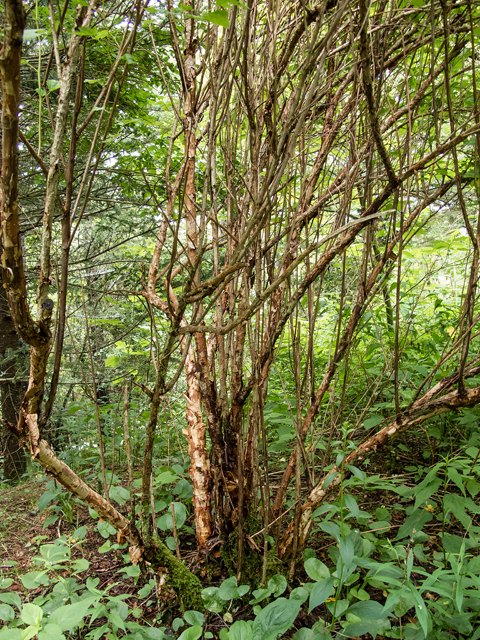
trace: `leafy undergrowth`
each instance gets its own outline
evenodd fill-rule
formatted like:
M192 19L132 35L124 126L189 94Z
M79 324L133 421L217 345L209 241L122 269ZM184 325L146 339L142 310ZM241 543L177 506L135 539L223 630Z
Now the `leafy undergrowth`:
M329 638L398 638L404 640L480 639L480 533L478 497L480 493L478 448L472 447L427 466L411 452L402 463L388 451L367 472L352 468L337 499L320 507L314 515L316 527L298 564L294 580L287 584L288 567L274 562L266 585L260 585L262 560L251 547L244 546L244 567L254 567L239 583L227 574L228 558L235 563L235 544L217 545L207 564L197 565L190 509L191 498L186 474L179 465L158 468L155 485L157 521L162 539L174 546L168 514L173 502L179 530L182 560L202 577L205 612L180 612L174 593L152 574L142 578L139 569L128 562L128 549L120 547L106 523L92 521L92 512L60 492L52 480L36 480L2 492L0 499L0 544L2 563L0 598L1 640L37 640L144 638L195 640L201 637L225 640L274 640L279 637L306 640ZM128 493L122 474L112 477L112 495L126 513ZM390 466L393 458L398 471L392 475ZM275 555L271 536L270 561Z

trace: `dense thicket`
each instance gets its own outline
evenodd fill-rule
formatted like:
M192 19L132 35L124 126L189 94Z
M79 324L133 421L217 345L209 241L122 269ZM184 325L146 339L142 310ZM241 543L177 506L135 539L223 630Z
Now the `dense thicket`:
M2 85L2 274L11 317L22 341L30 346L30 378L15 424L1 401L7 426L43 467L129 539L133 559L165 565L166 547L155 560L156 532L154 482L162 462L187 464L193 487L193 511L199 558L205 559L219 540L235 549L238 578L246 561L259 555L265 583L274 534L278 558L289 566L290 578L324 501L384 445L400 437L408 450L409 433L425 429L433 462L438 442L447 442L462 408L469 440L479 397L478 375L477 289L480 233L478 160L480 147L478 80L479 5L470 1L247 2L222 1L216 6L133 2L23 5L19 0L6 0L0 65ZM133 432L127 459L143 466L138 523L132 499L130 522L109 503L110 450L120 459L128 434L120 422L125 393ZM81 460L97 460L99 451L101 488L76 485ZM2 398L18 393L19 379L12 364L2 368ZM18 477L18 460L4 456L5 477ZM0 345L1 357L11 356L5 334ZM250 536L262 528L263 550Z

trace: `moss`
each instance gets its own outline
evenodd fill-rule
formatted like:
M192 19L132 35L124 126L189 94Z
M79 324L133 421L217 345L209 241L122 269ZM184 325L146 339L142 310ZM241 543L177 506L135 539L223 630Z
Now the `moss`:
M251 548L246 542L243 547L242 560L242 567L240 584L249 584L252 590L262 588L263 551L259 552ZM231 534L227 542L223 545L221 552L223 561L229 575L236 575L238 566L238 536L235 534ZM288 567L284 565L277 555L274 547L270 547L268 552L267 563L267 576L266 583L274 575L278 573L288 575Z
M194 610L203 612L205 608L201 593L202 587L199 579L160 541L155 548L150 548L146 553L146 558L155 567L163 567L167 569L168 573L168 581L179 599L182 611L189 610Z

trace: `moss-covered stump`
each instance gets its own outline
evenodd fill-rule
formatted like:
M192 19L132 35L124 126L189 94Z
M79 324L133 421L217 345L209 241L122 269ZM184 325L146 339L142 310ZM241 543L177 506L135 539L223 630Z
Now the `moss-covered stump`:
M157 545L145 551L145 556L154 568L159 567L165 568L168 573L167 579L179 599L182 611L189 610L194 610L202 612L205 610L204 603L201 593L202 586L198 577L193 574L160 540Z

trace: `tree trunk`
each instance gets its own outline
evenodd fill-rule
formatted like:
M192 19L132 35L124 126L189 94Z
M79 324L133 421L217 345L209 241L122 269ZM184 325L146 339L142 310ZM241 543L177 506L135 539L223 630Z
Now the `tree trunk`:
M19 350L21 343L10 314L5 289L0 285L0 356L2 357L0 391L1 395L2 431L3 471L4 480L17 481L26 470L26 456L24 450L19 446L17 438L8 427L6 423L17 424L18 413L24 394L25 382L16 378L17 372L17 366L15 354Z

